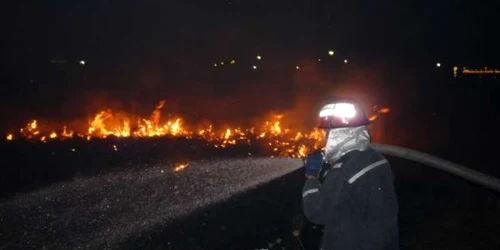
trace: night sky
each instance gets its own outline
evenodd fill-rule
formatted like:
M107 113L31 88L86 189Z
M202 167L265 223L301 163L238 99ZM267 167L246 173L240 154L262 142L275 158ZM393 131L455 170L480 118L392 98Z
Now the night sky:
M357 81L359 85L354 84L359 91L377 90L370 99L382 100L388 97L395 97L395 91L418 85L413 75L435 70L435 62L443 62L443 70L451 71L451 64L499 67L498 32L498 4L457 1L297 1L241 1L98 1L33 1L29 3L12 3L2 11L3 55L2 82L5 87L2 96L6 102L1 111L19 121L33 115L63 117L78 117L105 106L129 111L148 112L159 99L167 98L167 106L176 112L190 112L197 117L217 118L221 108L232 106L239 108L228 115L245 112L252 116L274 109L297 108L297 100L308 100L308 95L317 96L321 93L332 92L330 84ZM224 60L226 64L232 59L238 61L233 68L214 68L214 64ZM340 71L343 59L349 59L350 68ZM209 104L217 111L205 112L199 110ZM327 62L329 49L335 50L335 58ZM295 64L303 67L304 71L296 73ZM259 63L259 71L252 70L250 66ZM255 59L256 54L263 55L263 60L259 62ZM319 58L323 58L322 67L315 62ZM51 61L66 60L63 65ZM86 66L79 65L79 60L85 60ZM392 100L407 98L400 95ZM418 93L409 97L419 99Z
M148 1L142 4L135 1L87 1L80 3L63 1L23 4L4 9L4 37L7 41L7 55L22 60L57 56L72 57L120 59L134 56L146 59L160 55L211 60L210 56L233 56L237 53L250 54L256 50L275 49L281 47L293 49L306 49L333 47L346 53L370 59L380 59L391 55L420 56L423 51L437 58L448 58L452 60L490 60L489 56L498 42L494 31L499 19L495 14L499 7L483 2L433 1L258 1Z

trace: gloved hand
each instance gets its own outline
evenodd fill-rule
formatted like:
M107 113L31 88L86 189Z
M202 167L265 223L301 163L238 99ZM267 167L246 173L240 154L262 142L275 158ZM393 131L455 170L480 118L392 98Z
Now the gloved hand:
M305 168L306 166L306 176L318 177L321 171L323 164L323 153L319 150L312 153L308 154L306 161Z

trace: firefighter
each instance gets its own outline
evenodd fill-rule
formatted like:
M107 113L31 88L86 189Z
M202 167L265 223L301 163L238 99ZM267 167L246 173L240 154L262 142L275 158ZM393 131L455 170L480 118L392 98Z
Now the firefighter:
M370 123L361 107L355 101L347 99L340 99L324 106L320 112L320 127L326 130L326 144L324 153L320 151L316 151L308 155L305 162L306 170L306 179L302 193L303 211L308 220L316 224L324 225L323 238L321 244L321 250L340 249L344 250L355 249L399 249L398 208L398 203L394 187L392 170L387 159L370 147L370 136L367 127Z

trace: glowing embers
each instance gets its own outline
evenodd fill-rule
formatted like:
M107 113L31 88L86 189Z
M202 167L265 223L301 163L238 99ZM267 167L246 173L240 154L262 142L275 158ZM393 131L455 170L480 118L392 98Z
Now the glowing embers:
M178 172L184 169L190 165L186 163L184 164L179 164L174 168L174 172Z

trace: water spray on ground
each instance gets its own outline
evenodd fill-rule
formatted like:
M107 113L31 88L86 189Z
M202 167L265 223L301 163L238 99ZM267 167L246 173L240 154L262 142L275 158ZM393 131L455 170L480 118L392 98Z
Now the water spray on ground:
M4 244L0 249L25 249L30 248L57 249L83 248L100 249L113 247L132 236L145 232L175 219L183 217L196 210L222 201L240 193L244 192L298 169L303 165L298 159L260 158L254 159L226 160L209 160L186 163L182 165L161 165L137 171L123 171L76 181L56 184L48 188L19 196L0 205L0 240Z

